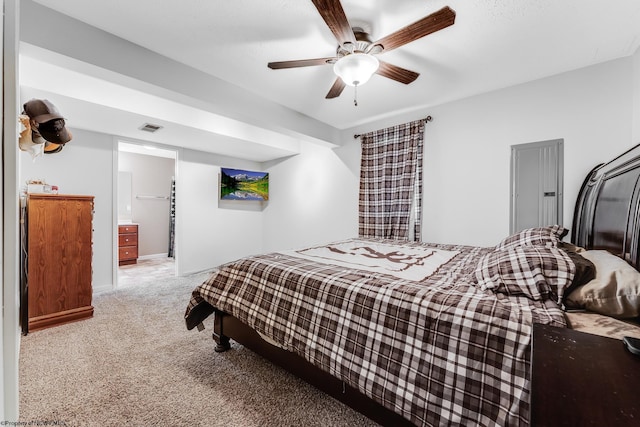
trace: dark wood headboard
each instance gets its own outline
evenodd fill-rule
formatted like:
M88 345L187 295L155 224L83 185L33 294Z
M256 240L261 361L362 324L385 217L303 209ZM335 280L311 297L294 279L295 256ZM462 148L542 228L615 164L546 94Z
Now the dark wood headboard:
M582 185L576 203L572 231L572 243L587 249L605 249L624 259L637 269L640 269L639 249L640 231L640 144L612 160L596 167L589 173Z

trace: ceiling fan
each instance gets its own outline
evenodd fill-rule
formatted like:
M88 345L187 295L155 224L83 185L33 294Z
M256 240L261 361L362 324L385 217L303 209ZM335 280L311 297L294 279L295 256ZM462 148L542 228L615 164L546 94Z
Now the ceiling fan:
M377 55L399 47L454 24L456 14L451 8L445 7L376 41L371 41L368 34L360 27L351 27L339 0L311 0L336 38L338 45L335 56L331 57L311 59L274 62L267 63L270 69L282 69L332 64L337 78L327 94L326 99L338 97L347 85L358 87L366 82L374 73L405 84L413 82L420 74L377 59Z

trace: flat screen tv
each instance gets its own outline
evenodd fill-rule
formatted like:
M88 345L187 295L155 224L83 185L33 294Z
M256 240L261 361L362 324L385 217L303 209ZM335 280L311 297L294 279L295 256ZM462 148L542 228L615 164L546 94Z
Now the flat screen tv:
M269 174L266 172L260 172L237 169L225 168L221 168L220 189L220 200L227 200L267 201L269 197Z

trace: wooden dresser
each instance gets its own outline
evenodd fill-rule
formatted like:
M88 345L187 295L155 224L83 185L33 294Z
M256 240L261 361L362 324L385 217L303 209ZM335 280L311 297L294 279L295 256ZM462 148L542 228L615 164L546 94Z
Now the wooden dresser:
M118 225L118 255L119 265L137 264L138 255L138 225L135 224Z
M26 244L26 259L25 263L26 289L24 299L27 303L28 327L26 331L23 324L23 332L31 331L91 317L94 310L92 304L92 225L94 205L94 196L31 194L27 197L25 214Z

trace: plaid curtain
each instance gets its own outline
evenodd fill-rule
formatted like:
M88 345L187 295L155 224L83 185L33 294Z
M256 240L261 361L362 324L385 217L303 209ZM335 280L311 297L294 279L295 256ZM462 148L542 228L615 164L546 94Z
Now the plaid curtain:
M408 123L372 132L362 135L362 152L359 201L359 237L375 237L402 240L420 240L421 230L422 186L422 155L425 119ZM413 219L413 227L409 226Z

